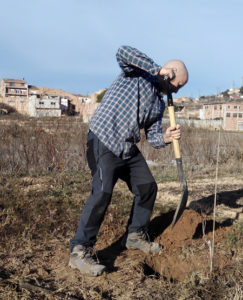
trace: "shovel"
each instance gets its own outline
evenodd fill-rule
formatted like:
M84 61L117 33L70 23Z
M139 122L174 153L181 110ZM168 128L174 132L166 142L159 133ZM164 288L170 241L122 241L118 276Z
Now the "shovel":
M182 214L186 206L188 197L188 192L187 183L184 174L182 164L182 160L180 152L179 141L174 139L173 140L173 145L175 158L178 172L179 179L181 184L182 190L181 198L174 215L172 223L172 227L175 227L174 226ZM173 93L169 92L167 93L168 109L170 122L170 126L175 127L176 125L174 109L172 94Z

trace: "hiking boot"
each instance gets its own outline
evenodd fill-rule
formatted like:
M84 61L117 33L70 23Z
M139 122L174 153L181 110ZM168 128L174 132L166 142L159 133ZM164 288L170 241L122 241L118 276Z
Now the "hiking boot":
M106 267L103 265L99 264L99 262L92 257L94 251L93 248L80 245L76 245L73 249L72 253L70 255L69 266L74 269L78 269L82 274L90 276L97 276L101 275L104 271Z
M147 233L143 232L132 232L127 235L127 238L124 244L126 245L124 246L128 249L136 250L137 249L142 251L147 254L158 253L162 248L163 247L159 244L154 242L150 242L148 237Z

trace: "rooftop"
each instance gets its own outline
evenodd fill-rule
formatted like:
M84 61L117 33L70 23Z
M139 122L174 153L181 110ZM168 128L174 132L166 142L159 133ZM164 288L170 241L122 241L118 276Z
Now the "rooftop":
M22 79L23 80L19 79L13 79L3 78L2 80L6 83L14 82L15 83L26 83L26 81Z
M236 105L240 103L240 104L242 103L243 105L243 99L241 99L237 100L224 102L215 102L207 103L203 103L203 106L218 105L232 105L236 104Z

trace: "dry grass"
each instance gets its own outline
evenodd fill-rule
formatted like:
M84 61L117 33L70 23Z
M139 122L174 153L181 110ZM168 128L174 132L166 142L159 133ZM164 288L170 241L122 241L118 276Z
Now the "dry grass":
M109 251L109 247L121 237L124 232L128 214L130 207L132 198L123 189L123 185L118 185L114 192L112 203L108 209L105 220L101 228L97 245L97 249L107 249L104 258L109 253L116 256L116 264L106 275L96 279L87 278L73 271L68 270L67 264L69 240L72 236L75 230L80 210L86 199L90 189L90 178L88 172L70 172L53 175L20 177L2 176L0 183L0 255L1 259L0 268L0 298L5 299L206 299L231 299L240 300L242 295L242 262L240 258L240 250L242 250L242 226L236 224L233 229L217 247L218 251L233 252L232 264L225 269L203 277L199 274L195 274L184 282L173 282L156 274L145 264L143 256L139 253L116 253L115 245ZM188 256L192 250L184 248L184 254Z
M198 173L197 171L200 170L204 173L208 168L210 172L212 168L215 171L217 148L218 132L203 129L191 128L187 126L182 126L182 138L180 144L184 165L188 171ZM225 171L236 174L242 172L243 164L243 133L228 132L224 131L221 135L220 151L219 156L219 165L221 166L221 170L226 167ZM157 161L162 167L171 167L170 161L171 163L174 158L173 150L171 145L159 150L153 149L145 142L144 135L140 147L144 155L147 160Z
M57 171L62 172L82 170L87 167L85 155L86 146L87 124L83 124L79 118L69 117L46 119L40 119L22 118L15 120L2 116L0 120L0 172L14 175L25 174L44 174ZM183 134L181 142L181 150L185 168L192 174L201 169L214 167L216 161L217 145L217 132L192 128L185 126L182 128ZM235 133L223 132L221 139L219 164L226 167L225 171L236 174L242 171L243 163L243 137L242 133ZM149 146L143 134L139 146L146 159L157 162L162 169L170 169L174 159L172 146L168 146L164 149L156 150Z
M52 171L70 171L83 169L86 165L85 150L85 142L87 131L87 126L81 122L76 118L58 118L56 119L47 119L43 120L32 119L13 121L4 120L1 122L0 133L1 140L0 149L0 172L18 175L19 174L37 174L46 173Z

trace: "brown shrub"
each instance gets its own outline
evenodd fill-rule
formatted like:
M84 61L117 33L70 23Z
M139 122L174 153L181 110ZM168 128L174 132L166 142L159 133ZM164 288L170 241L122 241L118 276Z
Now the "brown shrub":
M1 140L0 149L0 172L16 174L23 173L36 174L45 173L49 171L62 171L79 170L84 168L86 164L85 153L85 142L87 130L87 125L80 123L78 119L64 118L66 119L48 119L42 120L38 119L16 122L18 121L5 122L1 124L0 131Z
M4 118L1 122L0 131L0 172L4 173L19 174L36 174L45 173L51 171L72 171L81 170L87 167L85 154L86 146L86 137L88 128L87 124L82 123L81 119L72 117L64 117L64 118L28 119L20 119L16 120ZM216 161L218 132L193 128L194 127L182 126L181 152L185 166L199 166L214 165ZM219 164L227 164L235 171L239 170L243 160L243 139L241 133L221 132L220 153ZM159 150L152 148L145 140L145 135L141 132L141 139L139 146L146 159L156 162L160 165L170 166L174 159L173 148L171 145Z

